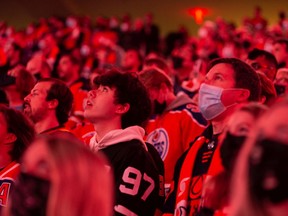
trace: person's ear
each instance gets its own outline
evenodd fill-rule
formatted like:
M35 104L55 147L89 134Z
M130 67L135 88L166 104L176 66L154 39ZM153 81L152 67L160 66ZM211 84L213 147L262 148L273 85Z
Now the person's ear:
M247 89L241 89L241 91L238 96L237 101L238 102L243 102L248 101L248 99L250 95L250 91Z
M13 133L8 133L5 137L5 142L6 144L15 142L17 139L16 135Z
M130 108L130 104L126 103L124 104L118 104L116 108L116 113L119 114L123 114L127 113Z
M266 96L262 95L260 99L260 103L263 104L265 104L266 100Z
M52 109L56 109L56 107L57 107L59 103L57 99L53 99L49 101L48 104L48 108Z

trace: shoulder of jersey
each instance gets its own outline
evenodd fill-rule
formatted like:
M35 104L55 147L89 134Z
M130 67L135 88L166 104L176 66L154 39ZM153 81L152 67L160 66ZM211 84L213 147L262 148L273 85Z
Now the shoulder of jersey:
M199 109L198 105L194 103L189 103L182 105L174 109L174 111L184 111L184 110L188 112L199 124L203 125L207 125L208 123L207 121L203 116Z

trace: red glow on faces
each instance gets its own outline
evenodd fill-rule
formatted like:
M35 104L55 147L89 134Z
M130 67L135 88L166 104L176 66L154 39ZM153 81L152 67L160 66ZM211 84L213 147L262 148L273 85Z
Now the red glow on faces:
M203 22L204 16L206 16L208 14L208 10L207 8L195 7L193 8L188 9L188 13L190 17L191 16L196 20L194 21L198 24L201 24Z

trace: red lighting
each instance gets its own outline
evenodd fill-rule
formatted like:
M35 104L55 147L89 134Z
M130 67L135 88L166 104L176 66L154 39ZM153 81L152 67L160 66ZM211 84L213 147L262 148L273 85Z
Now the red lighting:
M207 8L195 7L193 8L188 9L188 14L194 18L196 23L199 24L201 24L203 22L204 16L206 16L208 14L208 10Z

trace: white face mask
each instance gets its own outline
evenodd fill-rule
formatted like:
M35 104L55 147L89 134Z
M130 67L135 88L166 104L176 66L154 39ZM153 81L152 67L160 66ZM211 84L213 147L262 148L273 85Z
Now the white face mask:
M228 106L226 106L222 103L221 98L224 89L219 87L214 86L203 83L200 87L199 92L199 108L204 117L208 120L211 120L223 113L223 112L227 110L227 108L232 106L236 104L237 103L234 103Z

